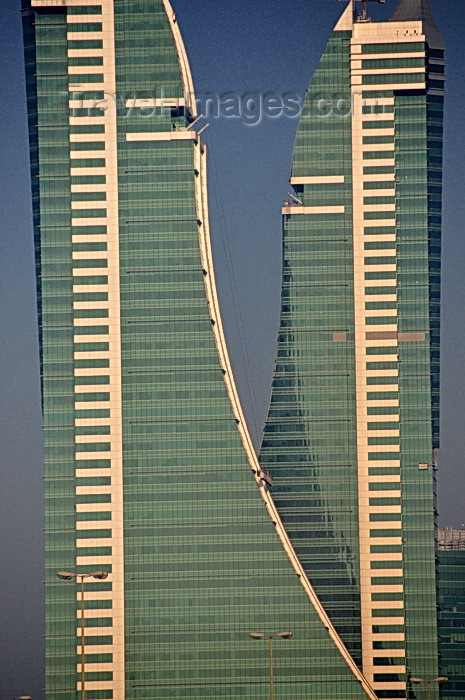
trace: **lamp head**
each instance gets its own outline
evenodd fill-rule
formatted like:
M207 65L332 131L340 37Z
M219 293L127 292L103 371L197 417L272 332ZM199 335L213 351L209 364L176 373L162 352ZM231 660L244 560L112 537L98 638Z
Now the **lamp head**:
M108 576L108 572L102 571L94 571L89 575L96 579L106 579Z
M448 677L438 677L434 679L434 682L440 683L444 683L448 681Z
M420 683L424 682L424 679L415 677L410 677L410 679L409 679L411 683Z
M57 577L64 580L72 580L76 575L73 573L65 571L61 571L57 572Z
M261 639L265 636L263 633L253 632L249 632L249 637L253 639Z
M285 639L290 639L293 635L294 634L290 631L286 631L275 635L273 636L279 637Z

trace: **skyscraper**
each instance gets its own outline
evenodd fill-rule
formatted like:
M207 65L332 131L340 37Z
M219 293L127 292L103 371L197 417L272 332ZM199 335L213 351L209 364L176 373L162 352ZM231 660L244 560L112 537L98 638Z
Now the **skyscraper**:
M85 673L86 700L269 697L268 646L249 639L249 631L270 635L290 630L293 639L276 640L275 686L280 698L377 699L319 602L291 545L269 493L269 478L261 471L252 448L232 376L218 306L209 237L205 146L198 126L190 71L177 20L168 0L23 0L39 311L45 447L46 533L46 700L68 700L82 691L81 672ZM58 570L75 574L108 573L108 578L87 578L84 597L84 646L81 642L80 595L73 582L57 580Z
M323 605L344 642L379 698L417 697L418 688L409 685L408 677L434 678L438 673L434 532L435 510L435 451L438 446L439 289L444 52L427 0L399 0L388 22L370 22L364 5L356 18L351 1L334 30L311 81L296 138L290 183L295 191L283 208L284 254L281 319L271 401L260 456L262 465L274 476L273 499L294 549Z
M437 442L438 297L443 51L426 0L401 0L390 23L370 23L349 4L329 41L311 85L297 138L291 182L296 194L285 208L285 255L282 324L272 399L259 466L250 440L231 371L218 305L209 233L206 149L198 122L191 75L176 16L168 0L23 0L39 310L46 473L46 700L68 700L81 690L80 597L73 584L57 580L57 570L109 572L105 580L88 578L84 595L86 700L268 697L269 671L266 645L249 639L249 631L269 635L289 630L293 639L276 640L275 684L278 698L340 700L412 697L407 675L432 677L437 669L434 551L434 450ZM275 478L272 496L267 468Z

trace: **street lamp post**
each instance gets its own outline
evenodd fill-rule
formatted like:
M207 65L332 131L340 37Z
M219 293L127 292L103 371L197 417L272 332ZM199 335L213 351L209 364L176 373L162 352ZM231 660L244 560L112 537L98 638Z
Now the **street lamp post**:
M268 637L269 641L269 668L270 690L270 700L274 700L274 688L273 665L273 639L277 637L284 639L290 639L294 633L287 631L270 635L266 635L262 633L254 632L249 632L249 636L253 639L260 639Z
M431 700L431 684L434 683L438 683L438 684L447 682L449 678L441 676L430 680L426 680L427 688L427 700ZM417 684L425 682L424 678L411 677L410 679L411 683Z
M104 571L96 571L89 573L80 574L66 571L59 571L57 574L58 578L64 580L80 579L81 585L81 614L80 618L81 624L81 700L85 700L85 645L84 622L84 578L106 579L108 577L108 573Z

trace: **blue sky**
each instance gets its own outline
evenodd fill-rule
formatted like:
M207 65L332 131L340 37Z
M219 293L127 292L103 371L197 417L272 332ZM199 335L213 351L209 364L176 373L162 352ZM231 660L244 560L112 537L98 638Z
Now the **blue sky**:
M0 47L1 71L0 209L3 213L0 240L0 396L2 409L0 423L0 532L0 570L2 574L0 608L3 632L0 638L0 698L30 693L35 700L43 698L42 495L42 451L31 213L19 0L3 0ZM224 318L237 379L253 435L260 436L269 396L279 314L281 243L280 207L289 190L288 179L297 121L283 115L251 126L236 118L212 119L204 135L209 147L213 243ZM184 37L198 91L216 93L296 93L303 96L318 58L344 5L336 0L235 0L234 4L218 0L172 0ZM465 345L465 201L463 177L465 170L464 116L465 112L465 45L465 3L446 0L430 0L447 48L447 97L445 143L444 242L443 250L442 443L438 477L440 522L457 525L465 521L463 470L465 450L465 375L463 358ZM369 4L373 18L384 18L393 10L397 0L388 0L387 5Z

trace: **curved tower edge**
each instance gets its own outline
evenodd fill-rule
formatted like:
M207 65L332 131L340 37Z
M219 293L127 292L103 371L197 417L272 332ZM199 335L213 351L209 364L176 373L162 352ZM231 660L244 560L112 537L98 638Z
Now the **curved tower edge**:
M262 471L248 430L234 378L222 322L216 284L209 226L207 184L207 150L199 136L195 143L195 161L198 174L196 182L196 199L199 230L199 242L206 296L209 307L213 333L228 395L246 456L268 513L283 547L298 578L318 616L341 655L371 700L378 700L377 695L352 658L335 629L309 581L290 541L269 491L262 479Z
M168 0L162 0L163 5L166 13L173 36L178 57L179 66L184 90L185 104L190 109L192 116L197 117L195 96L193 80L187 55L179 26L177 22L176 14Z

